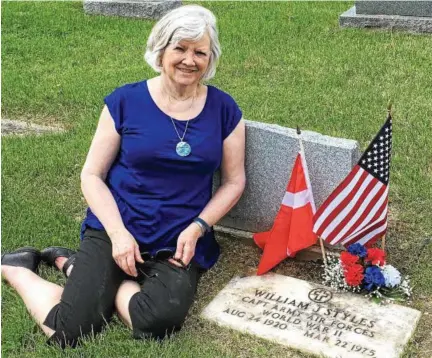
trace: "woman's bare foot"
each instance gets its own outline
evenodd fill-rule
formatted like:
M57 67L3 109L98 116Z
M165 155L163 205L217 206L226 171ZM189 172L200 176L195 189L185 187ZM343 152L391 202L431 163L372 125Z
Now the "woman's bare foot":
M65 274L67 278L69 276L72 269L72 265L75 259L74 255L77 253L75 251L70 249L58 246L50 246L41 251L41 258L47 265L55 267Z
M57 257L55 260L55 264L57 268L61 271L63 270L63 267L66 262L69 259L65 257ZM73 265L70 265L66 272L66 276L69 277L73 267Z

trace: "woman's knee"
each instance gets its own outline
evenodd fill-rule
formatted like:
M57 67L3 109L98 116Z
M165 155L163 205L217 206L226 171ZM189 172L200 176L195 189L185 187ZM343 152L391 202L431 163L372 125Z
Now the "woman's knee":
M81 338L91 337L100 332L110 319L112 315L112 312L100 312L94 311L92 312L85 310L79 314L73 314L62 302L53 308L49 313L44 323L48 327L54 330L55 332L48 341L49 344L56 343L63 347L70 346L74 348Z
M116 293L123 279L123 274L111 257L110 247L105 240L99 239L95 236L84 239L77 254L76 263L70 277L67 281L61 298L61 302L50 311L44 323L48 327L56 332L50 341L54 341L63 345L75 345L79 338L99 333L111 318L114 312L114 306Z
M132 334L135 339L150 339L161 340L171 335L175 332L180 330L183 322L180 322L160 317L159 319L155 318L151 320L139 318L134 320L132 318Z
M153 338L160 339L172 333L181 329L189 310L193 303L197 284L197 271L194 267L189 270L181 269L167 262L157 261L146 266L148 276L144 281L141 290L132 296L129 302L129 313L131 320L134 338Z
M170 302L165 302L161 301L157 302L149 298L141 292L139 292L132 297L129 306L129 312L131 320L133 333L133 337L137 339L142 339L151 338L159 340L164 338L181 329L190 305L186 307L178 307L178 305L173 306Z

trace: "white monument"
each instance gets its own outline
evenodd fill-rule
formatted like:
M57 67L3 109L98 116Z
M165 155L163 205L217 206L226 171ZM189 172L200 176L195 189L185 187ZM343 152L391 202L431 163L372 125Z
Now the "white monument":
M340 358L394 358L399 357L414 331L421 314L419 311L399 305L381 305L374 303L358 294L334 292L328 287L281 275L269 274L262 276L253 276L233 279L203 311L202 316L221 325L249 333L307 352L327 357Z

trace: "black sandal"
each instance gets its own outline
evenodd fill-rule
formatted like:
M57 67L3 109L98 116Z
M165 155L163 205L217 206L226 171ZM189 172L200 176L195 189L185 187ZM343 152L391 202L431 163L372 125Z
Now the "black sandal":
M55 264L55 260L59 257L64 257L68 259L63 266L62 271L67 278L67 271L70 266L74 264L76 257L76 252L72 250L65 248L56 246L52 246L45 249L41 252L41 259L48 265L57 268Z
M10 253L6 253L1 256L1 264L6 265L18 267L23 267L30 270L35 273L38 271L38 267L41 260L41 252L33 247L24 247L16 250Z
M74 265L76 258L76 254L73 254L73 255L69 257L69 259L65 262L63 266L62 271L65 277L68 278L67 272L70 266L73 265Z

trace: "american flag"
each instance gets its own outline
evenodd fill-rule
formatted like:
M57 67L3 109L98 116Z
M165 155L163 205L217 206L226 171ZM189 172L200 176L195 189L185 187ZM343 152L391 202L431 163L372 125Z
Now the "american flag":
M389 170L390 166L392 141L392 119L389 112L386 122L365 151L357 164L339 186L335 189L318 210L314 216L314 224L313 231L326 242L332 245L341 244L346 247L354 243L366 244L371 245L386 233L387 226Z

